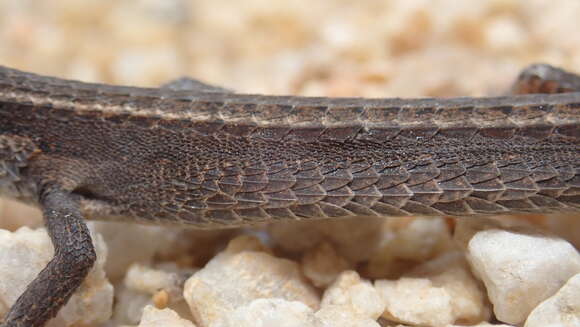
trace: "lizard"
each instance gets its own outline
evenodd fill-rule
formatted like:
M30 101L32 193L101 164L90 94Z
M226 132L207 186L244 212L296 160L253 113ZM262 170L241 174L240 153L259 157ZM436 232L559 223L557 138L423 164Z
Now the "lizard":
M83 280L97 258L85 219L122 220L155 224L178 224L208 229L234 227L281 220L332 219L360 216L474 216L519 213L580 212L580 76L545 64L534 64L522 71L508 96L402 99L336 98L240 94L186 77L156 89L89 83L42 76L0 66L0 194L41 207L47 230L55 249L54 257L30 284L5 316L1 327L42 326L60 310Z

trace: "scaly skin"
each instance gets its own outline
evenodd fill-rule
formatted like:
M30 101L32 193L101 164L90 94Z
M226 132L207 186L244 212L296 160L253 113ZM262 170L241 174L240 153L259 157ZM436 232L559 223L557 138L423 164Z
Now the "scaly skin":
M130 219L160 223L182 223L204 228L241 225L275 219L326 218L357 216L445 215L461 216L521 212L542 212L578 210L580 190L578 126L580 122L580 93L525 95L488 98L430 99L342 99L241 95L225 92L199 92L121 87L83 83L43 77L4 68L0 71L0 121L3 134L28 138L39 151L28 163L28 169L20 173L20 198L34 193L35 176L45 175L82 199L83 211L92 218Z
M36 203L43 209L46 225L56 250L55 257L13 305L2 327L42 326L65 304L93 265L96 255L83 218L186 224L202 228L230 227L284 219L309 219L365 216L436 215L462 216L522 212L580 211L580 77L540 64L526 69L513 90L520 93L552 93L483 98L429 99L367 99L284 97L236 94L193 81L152 89L92 84L45 77L0 67L0 192L24 201Z

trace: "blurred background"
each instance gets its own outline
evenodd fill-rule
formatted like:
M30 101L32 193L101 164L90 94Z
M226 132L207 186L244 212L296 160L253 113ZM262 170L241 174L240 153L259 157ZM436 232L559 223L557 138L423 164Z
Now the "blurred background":
M183 75L189 75L240 91L310 95L413 96L481 95L502 92L522 67L532 62L547 62L580 71L580 35L577 31L577 19L580 14L580 0L558 0L557 5L547 0L499 0L477 1L435 0L289 0L283 1L261 0L134 0L130 1L110 0L1 0L0 5L0 64L45 74L92 81L153 86Z
M1 0L0 5L0 64L37 73L90 81L147 86L155 86L180 76L186 75L242 92L334 96L402 97L500 94L505 91L522 68L532 62L546 62L580 72L580 35L577 28L577 18L580 14L580 0L558 0L557 5L547 0L499 0L477 1L435 0L289 0L283 1L261 0L134 0L130 1L110 0ZM22 218L10 218L16 207L3 201L0 205L2 227L11 229L22 223ZM36 216L36 211L20 205L17 211L31 217Z

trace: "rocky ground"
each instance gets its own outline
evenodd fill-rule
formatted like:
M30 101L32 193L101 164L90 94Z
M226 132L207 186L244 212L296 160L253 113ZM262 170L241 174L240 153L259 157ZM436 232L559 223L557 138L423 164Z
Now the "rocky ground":
M90 223L100 260L88 279L49 326L196 326L200 327L277 326L440 326L505 324L509 326L578 326L580 322L580 216L529 215L489 219L409 218L286 223L248 229L204 232L184 229L113 223ZM545 62L580 72L580 34L576 32L580 3L576 0L527 0L456 1L452 0L327 0L165 1L65 0L41 1L7 0L0 1L0 64L39 73L89 81L154 86L185 74L241 92L337 96L401 97L503 94L522 67L534 62ZM1 201L0 214L0 317L51 257L52 250L37 210L9 201Z

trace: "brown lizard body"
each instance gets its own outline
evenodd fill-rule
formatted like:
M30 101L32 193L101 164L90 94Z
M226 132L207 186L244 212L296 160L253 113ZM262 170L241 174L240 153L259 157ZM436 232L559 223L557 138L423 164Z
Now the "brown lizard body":
M184 224L202 228L232 227L284 219L309 219L363 216L439 215L464 216L524 212L580 211L580 77L548 66L536 65L523 72L516 86L518 93L551 93L482 98L408 99L312 98L288 96L241 95L186 79L159 89L111 86L44 77L0 67L0 191L9 196L41 205L56 251L55 257L10 310L4 326L43 326L68 299L96 260L84 218Z

